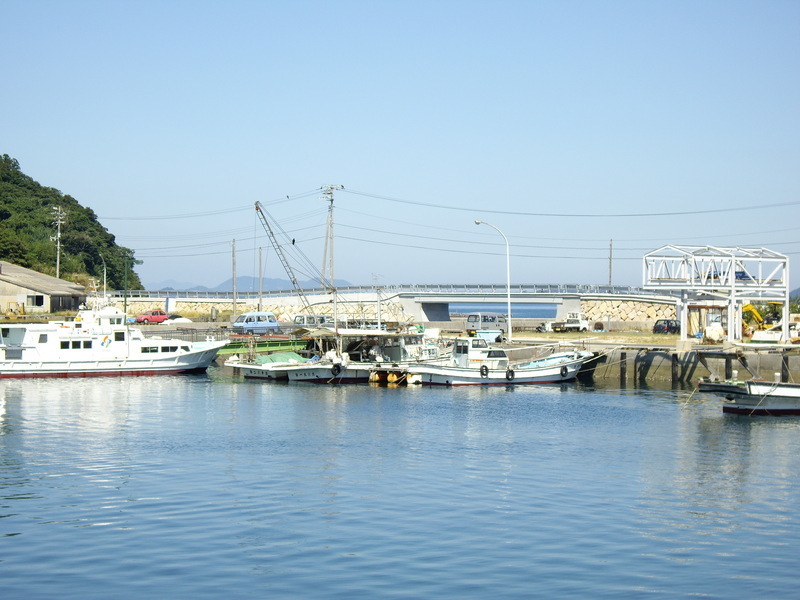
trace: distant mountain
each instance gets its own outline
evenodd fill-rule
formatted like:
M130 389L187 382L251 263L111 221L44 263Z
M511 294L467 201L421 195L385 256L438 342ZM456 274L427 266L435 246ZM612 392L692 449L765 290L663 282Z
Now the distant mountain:
M209 289L202 286L198 286L194 283L177 281L177 280L171 279L158 282L144 282L145 289L154 291L159 290L190 290L188 289L196 290L200 289L204 290Z
M213 287L201 286L186 282L180 282L173 280L149 283L147 289L153 291L162 290L228 292L233 291L233 279L231 278ZM270 278L263 278L262 283L263 292L293 289L290 280ZM249 276L241 276L236 279L237 292L259 292L259 279ZM317 289L321 286L318 281L307 280L298 282L303 288L312 289ZM344 280L336 280L336 285L342 287L352 285Z

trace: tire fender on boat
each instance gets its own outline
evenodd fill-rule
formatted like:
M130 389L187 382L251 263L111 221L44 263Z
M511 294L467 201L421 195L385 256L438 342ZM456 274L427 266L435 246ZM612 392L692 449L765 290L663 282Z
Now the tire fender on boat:
M342 366L338 363L333 365L331 370L334 377L339 376L342 370Z
M480 374L482 378L484 378L488 377L488 374L489 370L487 365L482 365L480 368Z
M560 373L562 378L567 376L568 372L568 370L566 366L562 366L560 370Z
M512 381L514 379L515 375L514 371L511 369L507 369L505 376L508 381Z

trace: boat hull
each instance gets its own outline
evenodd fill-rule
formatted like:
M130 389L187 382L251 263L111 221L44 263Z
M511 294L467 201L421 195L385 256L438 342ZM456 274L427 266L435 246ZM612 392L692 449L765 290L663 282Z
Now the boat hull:
M423 385L434 386L497 386L543 384L559 383L574 380L586 358L580 358L571 361L536 367L505 369L474 368L439 365L423 365L409 367L409 376Z
M227 342L218 342L205 349L161 359L114 359L106 360L40 361L3 361L0 365L0 379L15 378L54 378L77 377L118 376L139 376L179 374L204 372L216 358L219 350Z
M750 380L745 382L743 387L744 393L736 392L725 394L725 401L723 405L723 412L733 414L753 416L785 416L800 415L800 384L786 383L774 383L766 381L758 381Z
M327 384L355 384L368 383L370 379L371 368L369 364L351 363L347 365L329 364L303 364L287 370L288 381L294 382Z

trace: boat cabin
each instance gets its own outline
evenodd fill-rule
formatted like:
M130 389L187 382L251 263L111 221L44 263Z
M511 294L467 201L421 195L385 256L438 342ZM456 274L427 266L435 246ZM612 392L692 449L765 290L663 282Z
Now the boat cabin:
M467 368L478 368L485 365L490 369L507 369L509 362L508 355L504 349L490 346L485 339L478 337L472 337L468 338L456 338L453 350L453 362L455 366Z

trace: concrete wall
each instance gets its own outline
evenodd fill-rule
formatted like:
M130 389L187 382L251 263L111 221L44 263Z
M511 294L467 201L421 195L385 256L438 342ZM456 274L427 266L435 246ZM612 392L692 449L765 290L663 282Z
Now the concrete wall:
M738 371L738 379L743 380L752 378L751 370L760 378L774 381L776 372L782 381L800 381L800 354L763 351L753 351L738 355L731 353L714 353L710 355L701 351L679 352L669 349L625 348L606 348L589 346L591 350L597 353L599 357L590 365L594 379L639 383L652 381L695 383L702 377L715 376L722 378L730 377L733 371Z

